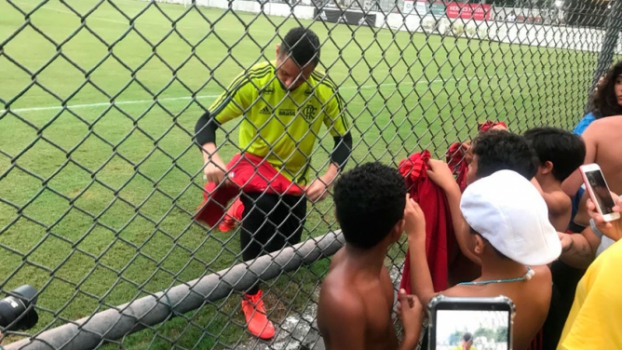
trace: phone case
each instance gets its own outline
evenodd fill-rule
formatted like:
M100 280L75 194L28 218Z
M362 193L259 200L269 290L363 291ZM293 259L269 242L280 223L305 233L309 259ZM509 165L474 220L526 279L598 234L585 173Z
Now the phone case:
M596 199L596 195L593 190L591 184L590 186L585 171L586 166L580 167L580 172L587 192L590 198L595 205L597 210L599 214L606 218L606 217L598 203ZM586 171L599 171L607 188L608 191L611 191L602 171L598 165L594 164L591 164L587 166L593 165L597 166L592 169ZM621 216L617 215L607 214L611 216L611 219L605 221L610 221L615 220Z
M476 310L495 311L495 306L502 306L510 312L509 323L509 345L508 350L512 350L513 332L514 319L516 310L515 305L511 299L505 296L501 295L497 297L475 297L471 298L463 297L449 297L439 294L432 299L428 305L428 314L429 318L428 331L428 350L436 350L435 331L436 333L436 315L439 305L446 304L451 304L456 307L456 310ZM476 305L478 307L472 307Z

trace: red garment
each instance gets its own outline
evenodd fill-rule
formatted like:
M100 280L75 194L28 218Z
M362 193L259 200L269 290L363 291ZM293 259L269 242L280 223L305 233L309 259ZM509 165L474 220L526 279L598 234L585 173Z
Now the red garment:
M462 143L456 142L450 146L446 154L446 161L451 170L452 170L453 174L457 176L456 180L462 193L466 189L466 177L468 170L468 165L465 159L466 154L469 149Z
M449 251L457 248L448 201L442 189L435 184L427 175L426 171L428 167L427 163L431 156L429 151L425 150L421 153L417 153L400 162L399 171L404 176L411 197L420 205L426 220L426 255L435 291L441 291L448 288L448 267ZM409 252L407 252L399 288L404 288L407 293L411 293Z
M241 192L256 192L273 194L304 195L304 187L298 185L293 183L279 172L269 163L263 158L249 154L241 155L237 153L227 165L229 172L229 177L234 184L224 184L218 187L213 183L209 182L205 184L203 195L204 199L201 205L197 209L196 220L201 221L212 227L218 224L225 214L228 202L235 198Z
M487 121L483 123L478 123L478 132L484 132L489 130L496 126L498 126L500 125L506 128L507 130L507 125L503 122L499 122Z
M468 152L468 148L464 143L456 142L451 145L446 153L446 162L450 168L457 177L456 180L462 192L464 192L466 185L466 177L468 170L468 165L465 161L466 153ZM503 122L487 121L483 123L478 123L478 132L481 133L487 131L496 126L500 125L507 128L507 125Z

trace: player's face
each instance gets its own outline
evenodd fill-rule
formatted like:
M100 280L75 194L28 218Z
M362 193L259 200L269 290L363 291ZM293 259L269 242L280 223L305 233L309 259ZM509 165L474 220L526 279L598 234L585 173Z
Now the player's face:
M282 58L278 54L277 65L277 69L276 73L277 77L285 89L290 91L294 90L305 82L309 78L315 67L311 64L301 68L295 61L287 57Z

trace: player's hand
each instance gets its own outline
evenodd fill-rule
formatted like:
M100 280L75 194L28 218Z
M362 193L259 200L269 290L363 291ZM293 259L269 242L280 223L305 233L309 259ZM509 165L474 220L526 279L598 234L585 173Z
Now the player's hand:
M219 184L225 180L225 173L227 168L217 155L213 155L211 159L206 162L204 169L204 173L206 182L211 183Z
M421 241L425 244L426 233L425 230L425 218L423 212L418 204L407 194L406 199L406 204L404 214L404 230L409 240Z
M413 342L417 342L419 337L423 321L423 308L418 298L413 295L407 295L404 289L400 289L398 295L399 302L397 306L397 312L402 322L405 334L405 341Z
M329 174L326 174L314 180L306 189L305 192L308 199L312 202L317 202L325 199L329 195L329 191L332 186L334 181L334 177Z
M562 246L562 253L564 253L568 251L572 248L574 244L574 240L572 238L571 234L563 233L558 231L558 235Z
M429 169L427 170L427 174L432 181L438 186L445 190L449 189L453 186L457 186L457 183L452 172L449 167L445 162L439 160L431 159L428 162Z
M617 241L622 238L622 218L615 220L611 222L606 222L601 214L597 211L596 207L591 198L588 198L586 206L588 211L589 216L593 219L596 226L604 235L615 241ZM611 193L613 199L615 204L613 208L613 212L622 213L622 201L618 195Z

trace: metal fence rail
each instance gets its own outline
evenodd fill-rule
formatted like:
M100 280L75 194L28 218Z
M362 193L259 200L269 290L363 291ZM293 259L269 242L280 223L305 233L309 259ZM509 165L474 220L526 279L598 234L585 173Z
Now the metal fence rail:
M38 324L30 330L4 329L3 344L7 349L28 348L73 349L124 347L130 349L210 348L283 349L303 345L305 336L313 331L314 308L319 285L330 264L326 257L339 247L319 238L338 229L331 198L307 205L300 247L258 258L254 266L272 266L263 271L244 268L239 225L210 228L194 219L204 195L203 160L195 142L195 122L244 69L275 58L275 50L290 27L310 27L322 41L319 69L328 73L327 83L338 90L354 145L347 169L372 159L395 165L410 154L425 149L441 159L452 142L471 140L480 121L501 119L516 133L540 124L572 128L583 115L590 91L621 51L618 34L622 30L621 5L601 1L531 2L527 4L501 1L485 4L432 1L384 1L106 0L2 0L0 8L0 288L8 292L25 283L37 288ZM268 314L278 332L271 342L261 342L248 335L240 308L241 292L260 279ZM238 133L243 117L225 124L217 133L218 150L225 163L243 149ZM313 149L309 180L325 173L334 140L323 126ZM119 321L118 305L144 305L154 307L149 322ZM178 303L193 283L213 289L218 277L221 289L218 295ZM173 300L184 315L171 318L166 307L156 303L162 290L179 291ZM404 246L391 249L386 260L397 282L404 253ZM237 282L219 278L224 270L246 274ZM81 323L102 325L92 329L76 326ZM108 332L107 343L98 338ZM283 261L288 268L276 271Z

